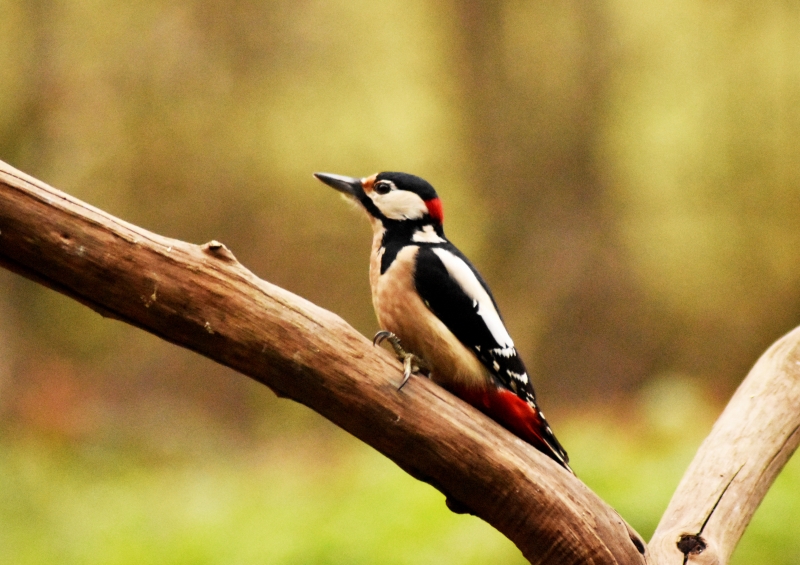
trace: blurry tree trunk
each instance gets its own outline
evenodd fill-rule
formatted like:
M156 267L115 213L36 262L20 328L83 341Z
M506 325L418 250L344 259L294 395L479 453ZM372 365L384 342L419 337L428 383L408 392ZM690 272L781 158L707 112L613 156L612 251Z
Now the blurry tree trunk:
M451 507L468 511L487 521L512 540L532 564L726 563L752 515L774 479L800 441L800 328L788 335L765 354L745 381L693 461L656 533L650 554L642 540L616 513L570 473L469 406L426 379L413 378L402 391L396 389L402 373L398 363L333 314L260 279L242 266L225 246L215 241L200 246L162 237L118 219L50 187L0 162L0 265L73 298L107 316L129 323L233 368L271 387L276 393L305 404L386 455L413 476L436 487L447 496Z
M504 295L505 313L523 350L534 350L528 358L546 396L549 389L559 398L580 398L601 390L605 395L627 389L654 371L665 335L663 318L659 319L624 265L627 259L617 240L616 220L598 164L606 96L613 51L607 43L609 36L604 4L596 0L572 0L556 3L543 0L529 2L468 0L451 4L456 20L454 56L463 94L459 103L465 107L473 170L468 173L491 214L484 263L507 276L490 283L497 294ZM528 297L535 296L534 307Z
M54 65L53 28L55 7L53 0L32 0L24 4L25 13L30 23L27 29L31 50L27 66L25 92L18 97L23 101L10 115L10 120L0 125L0 153L6 158L16 158L32 166L45 162L50 148L49 137L44 134L47 118L58 103L60 94Z

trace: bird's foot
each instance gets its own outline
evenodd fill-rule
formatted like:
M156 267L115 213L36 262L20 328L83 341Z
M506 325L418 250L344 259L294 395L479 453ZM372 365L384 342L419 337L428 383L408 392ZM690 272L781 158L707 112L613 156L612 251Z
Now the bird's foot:
M412 353L406 352L402 346L399 338L391 332L384 330L377 332L373 340L373 345L379 345L385 341L388 341L394 351L396 356L403 364L404 371L402 381L398 388L398 391L402 389L409 379L412 373L428 372L428 367L424 360Z
M402 361L406 357L407 353L402 346L399 338L392 332L385 330L381 330L375 334L373 341L373 346L381 345L384 341L388 341L392 347L398 359Z

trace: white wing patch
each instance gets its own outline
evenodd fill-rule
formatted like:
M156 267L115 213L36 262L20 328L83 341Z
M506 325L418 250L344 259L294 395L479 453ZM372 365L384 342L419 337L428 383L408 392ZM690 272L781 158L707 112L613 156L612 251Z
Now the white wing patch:
M525 384L529 383L528 382L528 377L526 373L522 373L522 374L514 372L510 370L506 370L507 374L513 378Z
M444 243L446 240L439 236L435 231L433 225L426 225L415 231L412 237L412 241L422 243Z
M483 320L495 340L502 348L492 350L496 352L502 351L505 356L512 356L514 344L488 294L480 283L470 267L460 258L443 248L434 248L433 252L439 257L449 274L459 285L468 297L473 300L473 305L477 307L477 313Z
M378 208L386 217L394 220L419 219L429 212L427 207L421 197L411 191L401 190L393 190L387 194L381 195L374 192L368 194Z

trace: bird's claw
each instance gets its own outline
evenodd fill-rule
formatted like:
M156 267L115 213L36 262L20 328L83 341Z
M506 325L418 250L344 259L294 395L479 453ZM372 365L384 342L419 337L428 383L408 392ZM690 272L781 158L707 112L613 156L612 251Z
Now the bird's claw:
M373 339L373 346L379 345L390 336L394 335L393 333L386 330L381 330L376 333Z
M384 341L388 341L392 347L398 359L402 361L406 357L407 353L403 348L398 337L390 331L383 330L376 333L373 340L373 346L381 345Z
M412 353L406 352L402 346L398 337L391 332L383 330L376 333L373 340L373 345L379 345L387 340L392 347L396 356L403 364L403 379L398 388L398 391L402 389L408 381L412 373L416 373L422 370L427 370L427 366L424 360Z
M403 379L399 386L397 390L399 391L403 388L410 378L411 374L419 370L419 367L415 367L414 364L415 356L412 354L407 354L403 359L403 364L404 370L403 375Z

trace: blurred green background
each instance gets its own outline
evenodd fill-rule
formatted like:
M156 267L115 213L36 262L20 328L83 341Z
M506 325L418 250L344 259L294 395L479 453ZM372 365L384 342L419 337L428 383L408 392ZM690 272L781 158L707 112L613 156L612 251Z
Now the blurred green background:
M363 176L383 169L413 172L433 182L444 201L448 236L475 261L492 287L556 432L569 451L579 476L649 538L690 458L734 389L763 350L800 319L800 4L782 1L633 0L495 1L240 0L218 1L0 0L0 159L115 215L159 233L197 243L220 239L255 273L343 316L366 336L377 330L367 287L368 226L358 213L310 176L316 170ZM291 564L524 563L514 545L477 518L450 514L440 494L309 411L218 365L98 314L12 274L0 271L0 562L9 564L248 563ZM757 514L733 560L739 564L784 564L800 562L800 464L788 465Z

